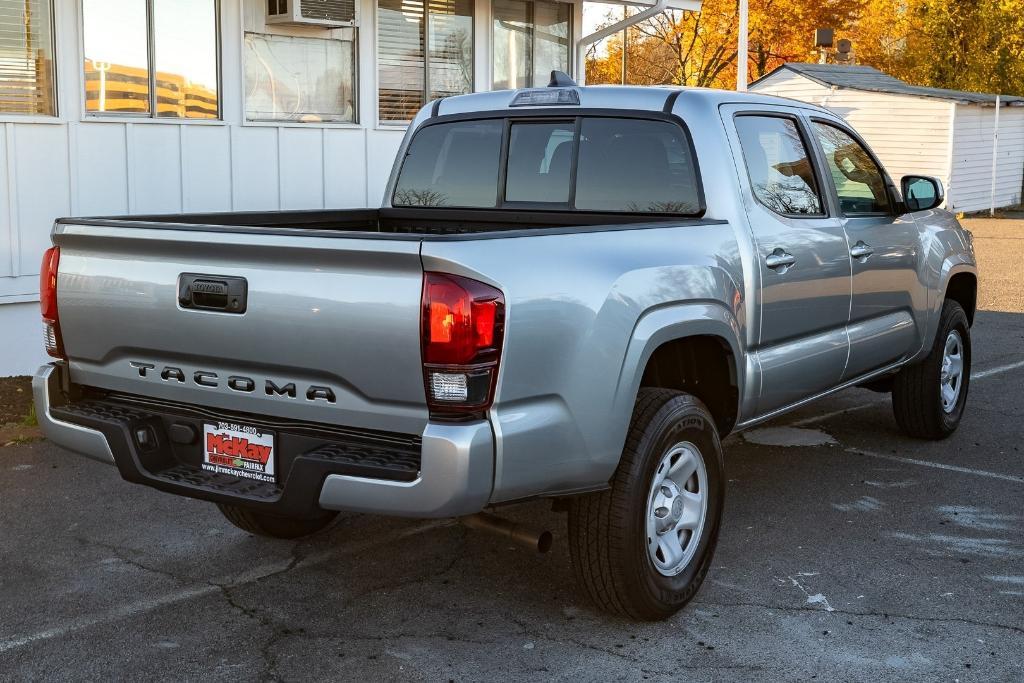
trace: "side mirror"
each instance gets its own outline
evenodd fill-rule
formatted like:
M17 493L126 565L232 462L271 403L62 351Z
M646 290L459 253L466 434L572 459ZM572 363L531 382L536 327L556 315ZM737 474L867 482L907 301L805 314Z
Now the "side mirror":
M908 212L926 211L937 207L945 201L945 196L943 184L938 178L923 176L915 176L911 175L902 177L901 184L904 204Z

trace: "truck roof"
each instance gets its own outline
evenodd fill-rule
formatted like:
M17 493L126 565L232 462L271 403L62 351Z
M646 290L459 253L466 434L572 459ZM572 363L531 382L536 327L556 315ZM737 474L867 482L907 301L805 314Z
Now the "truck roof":
M717 107L723 104L769 104L809 109L825 113L823 108L796 100L757 93L741 92L717 89L668 86L640 86L596 85L592 86L547 87L484 92L448 97L427 105L417 118L419 123L424 118L440 115L480 113L512 109L512 102L524 93L562 89L572 90L578 93L580 109L663 111L669 96L677 92L677 102L688 103L694 107ZM513 109L545 108L518 106Z

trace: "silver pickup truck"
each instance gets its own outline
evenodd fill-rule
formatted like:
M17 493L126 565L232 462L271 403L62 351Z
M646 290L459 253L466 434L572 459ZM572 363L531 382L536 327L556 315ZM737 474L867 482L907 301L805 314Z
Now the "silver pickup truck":
M503 504L547 496L568 512L569 548L579 583L600 607L637 619L666 618L693 597L708 572L722 517L726 479L720 438L849 386L892 392L895 420L911 436L938 440L956 430L967 400L977 276L971 236L943 209L943 185L933 178L909 176L897 187L855 131L829 110L783 99L697 89L577 87L556 76L548 88L474 94L435 101L417 114L400 148L382 209L164 215L57 220L43 265L41 300L47 349L56 361L40 369L33 385L40 423L50 440L115 467L130 482L216 503L230 522L252 533L291 538L319 531L341 510L415 517L467 517Z

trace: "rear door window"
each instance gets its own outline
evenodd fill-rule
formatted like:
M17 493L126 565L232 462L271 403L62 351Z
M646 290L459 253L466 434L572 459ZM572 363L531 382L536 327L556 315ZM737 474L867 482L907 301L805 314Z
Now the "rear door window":
M392 202L394 206L502 208L667 214L695 216L704 211L698 172L685 128L670 121L631 118L577 117L559 120L489 120L446 122L426 125L415 134L400 172Z
M735 118L736 125L753 194L765 206L776 213L788 216L823 216L823 203L807 148L795 120L783 117L743 115Z

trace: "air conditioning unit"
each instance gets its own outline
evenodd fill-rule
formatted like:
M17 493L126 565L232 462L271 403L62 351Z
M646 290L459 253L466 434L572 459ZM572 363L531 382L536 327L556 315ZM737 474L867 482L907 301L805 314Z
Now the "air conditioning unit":
M266 23L279 25L283 24L317 26L327 29L334 28L357 26L359 18L359 0L267 0L267 12Z

